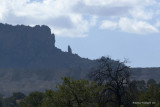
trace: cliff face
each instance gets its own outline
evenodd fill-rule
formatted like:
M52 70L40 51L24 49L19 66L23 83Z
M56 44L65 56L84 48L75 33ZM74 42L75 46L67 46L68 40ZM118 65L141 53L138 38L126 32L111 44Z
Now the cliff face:
M61 77L68 76L76 78L76 79L81 78L86 78L88 71L95 63L95 61L79 57L77 54L73 54L69 45L68 52L64 52L59 49L55 47L55 36L51 32L50 28L44 25L40 26L39 25L32 27L21 25L14 26L6 24L0 24L0 93L3 93L5 95L9 95L15 92L21 92L28 93L34 91L42 91L46 89L54 89L56 84L60 82ZM150 78L154 78L159 81L158 73L159 75L160 68L154 68L150 69L146 68L133 68L133 79L142 79L146 80ZM151 73L149 73L152 72L152 76Z
M55 47L55 38L54 34L51 34L51 32L50 28L44 25L41 26L37 25L34 27L32 27L21 25L14 26L6 24L0 24L0 68L57 68L57 67L61 68L74 65L75 60L80 66L82 62L86 61L85 59L78 57L80 56L68 54L67 52L63 52L59 49Z
M91 60L79 57L77 54L73 54L70 52L64 52L59 49L55 46L55 38L54 34L51 34L51 32L50 28L44 25L40 26L38 25L34 27L27 26L21 25L14 26L6 24L0 24L0 93L2 93L5 95L9 95L14 92L21 92L28 93L34 91L41 91L47 89L51 89L55 88L55 86L61 79L61 77L68 76L74 77L77 78L81 78L85 77L87 72L86 72L91 66L93 62Z

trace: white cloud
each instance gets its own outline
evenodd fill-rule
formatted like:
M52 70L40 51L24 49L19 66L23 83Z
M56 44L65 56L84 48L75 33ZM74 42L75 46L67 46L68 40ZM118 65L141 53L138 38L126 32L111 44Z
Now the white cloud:
M41 25L45 24L51 27L53 33L54 33L58 36L80 37L82 37L86 36L86 32L87 32L89 28L87 20L83 18L81 14L79 14L71 12L72 4L73 6L76 2L77 4L77 0L70 2L70 0L44 0L41 2L35 1L33 2L29 0L10 0L6 1L4 0L0 0L0 20L5 23L14 24L18 24L35 25L39 24ZM6 15L3 13L8 13Z
M4 17L8 11L8 10L6 6L6 2L3 0L1 1L0 2L0 20L1 22L4 18Z
M74 14L73 16L73 14L70 16L72 21L75 25L75 27L70 29L64 28L60 29L55 26L56 27L52 27L53 29L53 31L54 33L59 35L60 36L76 37L86 37L87 36L86 32L87 33L89 29L89 25L88 21L84 20L82 16L77 14L77 15Z
M127 5L131 6L144 5L151 5L156 3L156 0L82 0L85 4L89 5L100 6L104 5L113 6L122 6Z
M124 17L125 18L121 18L119 21L119 26L122 31L132 33L143 34L154 33L158 33L159 32L157 28L150 24L144 21L139 21L132 19L131 19Z
M130 7L126 6L128 5L124 6L114 6L114 4L111 8L111 6L107 6L103 5L101 6L87 5L82 2L79 2L79 4L75 5L73 9L75 10L73 11L81 14L96 16L101 17L109 17L116 16L116 17L118 16L127 15L129 10L130 10Z
M98 25L97 23L102 22L101 27L101 29L108 29L112 30L117 28L117 27L121 28L121 30L125 32L129 30L131 32L140 32L142 30L147 33L150 31L151 32L157 32L158 30L153 25L149 24L151 19L154 19L155 15L158 10L158 8L156 11L151 8L158 5L156 0L41 0L40 2L37 0L0 0L0 21L4 23L15 24L21 24L32 25L41 24L39 25L45 24L52 28L52 32L56 34L58 36L79 37L83 37L87 36L87 32L89 32L90 27L94 27ZM123 17L129 17L133 20L128 19L124 19ZM112 19L114 17L116 22L111 22L113 21L109 19ZM128 30L125 30L126 26L128 26ZM103 22L102 21L102 20L108 20ZM128 21L129 22L124 22L124 20ZM119 21L119 24L115 23ZM136 28L134 27L138 25Z
M153 14L154 14L152 10L147 10L149 9L146 10L141 7L137 7L134 9L130 10L130 13L132 17L136 19L138 19L142 20L140 19L145 20L149 20L153 18Z
M130 19L126 17L122 17L124 18L120 18L118 22L110 21L111 20L106 20L102 21L102 23L99 27L100 29L115 30L119 29L121 31L131 33L140 34L145 35L143 34L154 33L158 33L159 31L156 27L144 21L139 21L134 19ZM160 26L160 22L157 22L157 26Z
M118 24L115 22L107 20L105 20L105 22L104 20L100 26L100 29L104 29L115 30L116 29Z

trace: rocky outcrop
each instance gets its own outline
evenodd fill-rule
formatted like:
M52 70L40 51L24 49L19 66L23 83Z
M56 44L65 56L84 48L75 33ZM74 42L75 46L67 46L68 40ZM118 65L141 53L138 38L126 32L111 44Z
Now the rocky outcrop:
M21 25L14 26L6 24L0 24L0 93L4 95L10 95L14 92L20 92L29 93L33 91L43 91L46 89L54 89L56 84L60 82L61 77L68 76L76 78L76 79L81 78L86 78L88 71L95 63L94 61L87 59L79 57L77 54L73 54L70 46L68 46L68 52L64 52L59 49L55 46L55 35L51 33L50 28L44 25L40 26L38 25L34 27L27 26ZM159 81L160 68L132 68L133 74L133 79L142 79L146 80L150 78L153 78Z
M68 46L68 53L72 54L72 50L69 44Z
M85 59L82 58L77 55L70 54L67 52L63 52L59 49L55 47L55 35L50 33L52 32L51 31L49 27L44 25L41 26L37 25L34 27L27 26L21 25L14 26L6 24L0 24L0 68L65 68L70 66L75 67L79 66L84 65L84 62L90 62L89 60Z

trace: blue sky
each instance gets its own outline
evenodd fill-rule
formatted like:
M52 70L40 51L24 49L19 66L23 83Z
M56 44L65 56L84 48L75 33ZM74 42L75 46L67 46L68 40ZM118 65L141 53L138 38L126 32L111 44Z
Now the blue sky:
M14 24L12 25L23 24L32 26L39 25L48 25L51 29L52 33L56 34L56 46L64 51L67 51L67 46L70 45L72 49L73 53L77 53L82 57L93 59L99 58L102 56L109 56L116 60L121 60L128 59L132 67L160 67L160 9L160 2L153 0L0 0L0 22L3 23Z

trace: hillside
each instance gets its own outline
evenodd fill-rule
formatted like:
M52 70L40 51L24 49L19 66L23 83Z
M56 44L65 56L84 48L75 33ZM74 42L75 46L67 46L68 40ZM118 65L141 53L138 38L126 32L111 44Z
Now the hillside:
M159 78L160 72L160 67L152 67L148 68L132 68L133 73L132 71L133 79L140 80L145 80L146 81L152 78L153 79L154 79L159 82L160 82L160 76Z
M0 68L49 68L57 68L76 67L84 67L89 65L87 64L91 62L90 60L79 57L78 55L67 52L63 52L59 49L55 47L55 35L50 33L51 32L50 28L44 25L41 26L37 25L34 27L27 26L21 25L14 26L6 24L0 24Z
M69 52L64 52L59 49L55 46L55 35L50 33L51 32L50 28L44 25L41 26L37 25L34 27L27 26L21 25L14 26L0 23L0 28L0 81L0 93L10 94L11 93L17 91L25 92L26 93L37 90L43 90L51 88L55 88L55 86L61 79L61 77L66 76L71 76L76 78L80 78L85 76L85 71L86 71L90 68L93 63L94 62L88 59L79 57L77 54L72 54L71 50L71 48ZM84 71L83 73L81 72Z
M82 58L76 54L72 54L72 50L69 46L68 52L64 52L59 49L55 46L55 35L51 33L50 27L43 25L41 26L37 25L33 27L21 25L11 26L13 25L4 24L0 23L0 93L3 93L5 95L9 95L14 92L20 92L29 93L33 91L43 91L46 89L55 89L56 84L61 82L61 77L68 76L73 77L77 79L82 78L86 78L88 71L92 68L96 61L85 58ZM160 68L132 68L133 74L133 79L142 79L146 80L154 77L157 81L160 81L158 75L160 72Z

